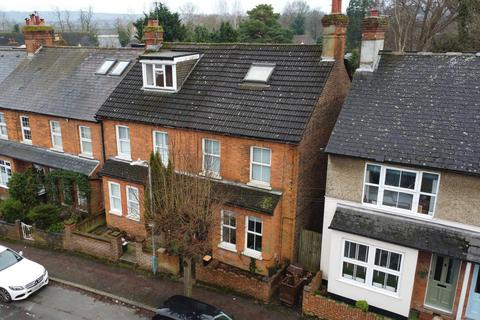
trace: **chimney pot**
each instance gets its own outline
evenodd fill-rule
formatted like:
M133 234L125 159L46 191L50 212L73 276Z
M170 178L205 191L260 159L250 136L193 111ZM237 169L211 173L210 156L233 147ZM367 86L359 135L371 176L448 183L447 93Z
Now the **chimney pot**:
M50 46L53 44L54 36L53 28L49 27L45 25L45 20L41 18L35 10L35 13L30 15L30 18L25 18L26 26L29 26L31 28L24 28L23 31L25 39L26 50L28 55L32 55L36 53L39 48L44 45Z
M384 45L385 33L387 25L387 21L385 17L380 17L378 10L372 8L370 16L365 18L362 23L362 38L360 60L360 66L358 71L372 72L376 70L380 59L379 51L383 50Z
M342 12L342 0L332 0L332 14L338 14Z

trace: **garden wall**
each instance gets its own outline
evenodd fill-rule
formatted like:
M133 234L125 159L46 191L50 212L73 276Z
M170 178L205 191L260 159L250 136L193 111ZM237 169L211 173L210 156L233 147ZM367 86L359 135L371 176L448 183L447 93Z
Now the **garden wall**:
M205 267L202 265L197 265L196 272L197 280L209 284L219 287L226 288L234 291L254 298L266 302L270 302L276 290L277 290L283 274L283 272L280 272L269 278L265 277L253 276L245 271L214 261Z
M370 312L366 312L347 304L329 298L320 294L319 290L321 282L322 273L318 272L312 281L309 286L304 287L302 306L302 310L305 315L311 316L315 316L322 319L335 320L343 320L347 319L352 320L375 320L384 319L382 317Z
M16 221L14 224L8 223L4 221L0 221L0 236L11 239L16 240L21 240L22 238L21 223L20 221Z
M157 252L157 272L169 273L177 276L180 272L180 262L178 256L173 256L163 253L160 248ZM137 266L148 271L152 271L152 252L144 249L143 242L137 242L135 247L136 251L136 258Z

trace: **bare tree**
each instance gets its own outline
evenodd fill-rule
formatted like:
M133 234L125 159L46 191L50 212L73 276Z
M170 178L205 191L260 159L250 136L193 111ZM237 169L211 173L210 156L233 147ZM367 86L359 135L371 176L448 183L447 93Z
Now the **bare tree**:
M193 27L194 23L195 16L197 12L197 7L191 2L187 2L179 8L181 16L181 18L183 22L189 29Z
M461 0L390 0L385 2L385 11L391 18L390 29L390 33L393 37L393 45L395 51L415 50L422 51L430 49L433 37L447 29L458 17L458 9Z
M65 30L65 23L62 16L62 12L58 6L54 8L54 13L56 17L58 26L59 26L61 32L64 32Z
M230 14L231 14L232 21L232 25L235 29L239 27L241 16L242 18L243 12L242 6L240 0L233 0L232 3Z
M313 9L307 14L306 21L306 31L316 42L321 37L323 28L321 21L321 20L324 15L324 13L319 9Z
M66 27L67 30L71 32L73 30L74 26L71 20L71 18L70 11L66 10L65 10L63 14L64 20Z
M306 16L310 10L310 8L308 4L305 0L296 0L291 2L287 2L287 3L282 14L281 20L282 26L286 27L290 27L297 16L302 16L306 17Z
M84 32L92 32L93 30L93 10L92 6L89 6L87 10L80 9L80 19L81 31Z
M220 218L220 210L225 201L225 198L209 177L200 177L190 173L198 172L199 166L198 156L176 154L166 168L162 163L158 153L150 157L151 180L151 200L149 195L150 191L147 187L145 201L145 216L154 226L154 233L164 239L164 244L169 251L176 253L183 259L184 281L185 295L191 296L193 287L195 272L195 262L211 252L212 246L213 231ZM181 173L174 169L177 165Z

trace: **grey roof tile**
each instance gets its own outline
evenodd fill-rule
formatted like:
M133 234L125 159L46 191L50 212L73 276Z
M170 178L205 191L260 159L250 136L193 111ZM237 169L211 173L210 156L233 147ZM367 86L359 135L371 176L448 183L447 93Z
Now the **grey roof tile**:
M24 50L20 50L8 48L0 48L0 84L26 57L26 53Z

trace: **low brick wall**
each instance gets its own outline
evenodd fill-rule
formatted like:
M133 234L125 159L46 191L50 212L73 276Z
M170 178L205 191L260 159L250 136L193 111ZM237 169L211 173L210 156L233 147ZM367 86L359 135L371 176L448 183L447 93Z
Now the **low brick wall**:
M315 294L320 287L322 275L319 271L309 285L304 287L302 306L302 310L305 315L314 316L322 319L335 320L343 320L347 319L352 320L375 320L384 319L384 318L373 313L369 312L364 312L361 310L352 306L329 298L325 296Z
M77 231L75 225L65 225L65 236L63 245L66 250L76 251L100 258L107 259L113 261L117 261L120 257L122 253L120 235L116 237L101 237L83 232Z
M157 272L169 273L177 276L180 272L180 262L178 256L172 256L165 253L161 253L160 250L157 250ZM136 242L136 259L138 267L150 271L152 270L152 253L144 250L143 242Z
M32 233L34 241L38 244L42 246L45 246L51 249L63 249L64 241L64 233L51 233L41 230L37 228L33 228L33 233Z
M15 240L21 240L22 238L21 224L20 221L16 221L14 224L8 223L4 221L0 221L0 235L3 237Z
M278 273L272 277L267 279L260 279L254 276L250 275L246 272L242 270L231 271L234 267L223 268L221 264L215 261L205 267L202 265L197 265L196 272L196 280L219 287L226 288L245 295L249 296L267 303L271 301L272 297L277 290L283 274L283 271Z

